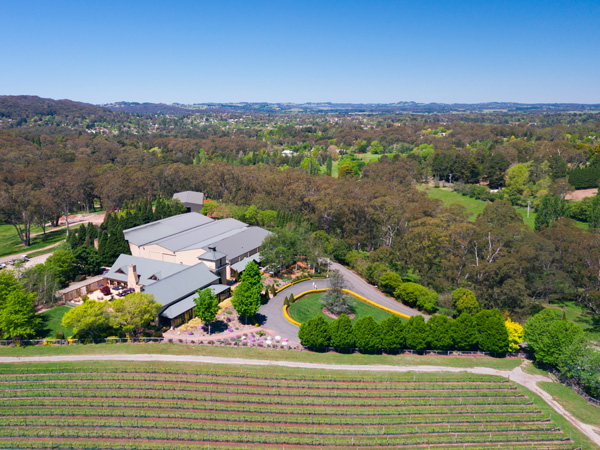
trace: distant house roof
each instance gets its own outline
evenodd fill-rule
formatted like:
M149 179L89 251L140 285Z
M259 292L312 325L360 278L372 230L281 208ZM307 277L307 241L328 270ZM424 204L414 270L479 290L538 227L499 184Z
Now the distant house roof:
M127 284L128 278L128 265L134 264L139 278L139 284L145 286L149 286L174 274L182 271L189 267L179 264L144 258L129 255L121 254L107 273L105 274L105 278L120 281Z
M146 245L162 239L166 239L170 237L195 228L208 223L214 222L215 220L200 214L192 212L174 216L125 230L124 235L126 240L138 246Z
M149 294L153 294L156 301L166 307L194 293L197 289L202 289L216 282L219 278L208 269L206 265L202 264L197 264L193 266L181 266L186 268L158 282L143 288L143 292Z
M188 191L184 191L186 192L181 192L173 194L173 198L179 200L183 203L185 207L198 206L202 207L204 200L204 195L202 192Z
M214 241L210 246L215 246L217 250L227 255L227 259L230 261L243 255L248 252L260 247L266 237L273 233L259 227L249 227L242 230L238 233L218 241Z

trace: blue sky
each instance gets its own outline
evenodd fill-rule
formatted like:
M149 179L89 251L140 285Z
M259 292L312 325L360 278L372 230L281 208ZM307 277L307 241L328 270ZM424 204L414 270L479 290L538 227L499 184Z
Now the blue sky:
M192 1L39 1L3 2L0 12L0 95L28 94L98 103L118 101L202 103L207 102L319 102L385 103L400 101L467 103L494 101L600 103L600 1L530 1L526 0L434 1Z

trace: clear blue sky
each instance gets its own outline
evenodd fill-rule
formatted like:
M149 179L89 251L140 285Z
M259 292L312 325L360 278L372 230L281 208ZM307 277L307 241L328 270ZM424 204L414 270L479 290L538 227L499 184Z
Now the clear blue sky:
M432 1L233 1L132 1L124 0L90 1L4 1L0 10L0 95L28 94L98 103L122 101L181 103L256 101L281 102L392 102L401 101L465 103L492 101L600 103L600 1L530 1L526 0Z

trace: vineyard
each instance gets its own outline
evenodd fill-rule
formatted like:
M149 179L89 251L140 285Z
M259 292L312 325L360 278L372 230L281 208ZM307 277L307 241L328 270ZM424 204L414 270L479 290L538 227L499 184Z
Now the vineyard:
M58 365L6 365L0 367L0 448L57 449L290 449L311 448L322 449L445 448L494 449L571 449L578 448L558 426L508 379L484 375L441 373L436 374L386 373L352 374L340 372L290 370L286 372L275 368L236 368L228 366L202 366L130 363L117 365L113 363L92 364L62 363Z

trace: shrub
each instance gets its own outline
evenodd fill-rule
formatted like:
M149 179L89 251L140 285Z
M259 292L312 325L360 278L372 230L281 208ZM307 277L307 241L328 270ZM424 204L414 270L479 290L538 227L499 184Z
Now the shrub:
M382 290L384 292L389 295L393 295L396 290L402 283L402 278L398 274L394 272L388 271L383 274L380 278L379 282L379 286Z
M509 346L508 350L511 352L517 352L520 348L518 344L523 343L524 333L524 327L520 324L516 322L512 322L510 318L508 318L505 323L508 332L509 338Z
M509 343L508 332L503 318L501 314L498 310L482 310L474 316L479 335L478 341L480 349L485 352L496 353L502 353L508 351Z
M341 314L337 319L329 324L329 331L331 339L330 344L331 346L340 351L347 351L355 347L355 338L351 322L349 316L345 314Z
M354 334L356 341L356 345L359 350L365 352L373 352L382 349L381 326L370 316L366 316L357 321L354 326Z
M394 315L391 315L380 323L382 338L382 348L388 351L397 351L405 347L405 336L404 332L405 326L398 316Z
M454 345L457 350L473 350L476 348L478 341L478 334L475 322L471 316L466 313L462 313L453 323L453 329Z
M111 294L111 290L109 286L103 286L100 290L100 292L104 295L109 295Z
M418 315L410 318L405 327L404 333L406 341L406 347L417 351L421 351L427 349L429 338L428 328L422 315Z
M65 338L64 333L65 332L59 331L56 335L56 339L64 340L63 339Z
M309 320L301 325L299 331L299 337L303 346L313 349L319 350L328 346L330 342L330 337L328 324L322 316L318 316Z
M429 313L435 311L437 298L438 296L436 292L419 284L411 282L403 283L394 291L394 296L408 306L416 307L421 310L425 311Z
M289 303L290 305L294 303L295 303L296 299L295 299L293 294L294 293L290 294L289 299Z
M446 351L452 348L454 343L453 341L452 324L450 320L447 316L439 315L434 315L428 320L427 324L429 335L429 349Z
M462 288L458 288L452 292L452 305L455 311L455 316L458 316L465 312L472 315L478 313L481 309L479 304L476 298L474 293L468 289Z

